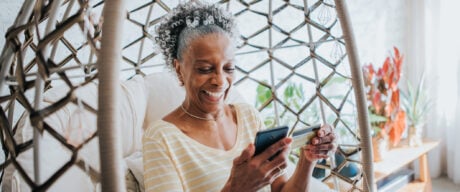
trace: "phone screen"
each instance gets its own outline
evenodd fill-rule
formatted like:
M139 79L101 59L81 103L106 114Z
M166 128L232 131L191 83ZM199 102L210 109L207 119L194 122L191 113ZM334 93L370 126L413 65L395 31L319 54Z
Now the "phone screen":
M286 137L289 129L287 126L283 126L275 128L259 131L256 136L255 143L256 150L254 156L258 155L270 146L280 140Z

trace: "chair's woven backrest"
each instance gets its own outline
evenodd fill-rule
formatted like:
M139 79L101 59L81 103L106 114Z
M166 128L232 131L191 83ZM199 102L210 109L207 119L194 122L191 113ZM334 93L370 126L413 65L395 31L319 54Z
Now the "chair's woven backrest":
M293 0L289 1L275 0L214 0L213 3L220 3L236 16L241 36L237 58L238 65L236 86L244 88L244 96L259 109L267 125L288 124L293 130L314 124L327 122L334 126L339 137L340 151L347 158L323 178L324 182L332 182L334 178L338 178L341 188L347 191L356 189L366 191L373 188L362 178L373 181L367 120L360 78L359 67L345 10L341 0ZM72 152L76 154L80 148L68 144L65 137L55 132L52 127L43 122L43 118L54 112L63 106L77 103L77 98L71 93L79 87L97 79L96 62L100 53L102 22L111 22L110 18L101 17L105 2L98 0L74 0L52 1L26 1L15 23L6 33L6 44L1 56L0 102L1 142L6 155L6 160L0 163L2 169L9 165L14 165L27 183L34 189L47 189L59 175L74 164L84 169L83 163L72 159L59 170L49 180L36 184L32 175L27 175L15 161L16 156L26 150L31 150L32 141L18 143L13 139L20 114L24 111L29 111L32 124L36 129L48 132ZM122 80L136 74L144 74L164 70L163 57L153 48L152 35L155 26L167 12L177 5L180 1L162 0L137 0L126 2L126 18L123 31L112 31L104 33L124 33L122 59ZM43 91L59 84L64 84L71 88L67 96L60 101L45 108L33 102L34 98L40 99ZM357 166L363 171L357 177L349 178L341 175L340 170L352 162L357 162ZM38 76L43 80L43 88L35 88L40 84L35 81ZM97 137L96 133L86 139L86 143ZM319 167L330 169L328 165ZM52 2L58 5L53 9Z

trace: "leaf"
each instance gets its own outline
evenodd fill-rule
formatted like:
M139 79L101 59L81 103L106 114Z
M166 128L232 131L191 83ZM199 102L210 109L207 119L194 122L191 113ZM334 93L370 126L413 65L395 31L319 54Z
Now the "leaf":
M423 88L424 80L423 76L424 76L422 73L422 78L419 84L418 85L415 97L414 104L414 110L418 109L417 108L417 105L421 96L419 95L423 94Z
M335 76L334 78L333 76L323 88L334 85L334 84L338 84L343 83L347 81L347 79L341 76Z
M257 94L256 97L256 107L258 107L262 105L268 101L268 100L272 98L272 94L270 89L267 87L261 84L259 84L256 89ZM266 82L265 80L264 82Z
M405 112L400 110L397 115L393 122L392 121L392 126L389 132L390 140L393 144L393 146L397 145L400 142L403 131L404 132L406 125L405 119L406 117Z
M400 107L400 97L399 95L400 91L398 90L394 91L392 94L391 103L392 107L396 108L397 109L401 108Z
M399 50L395 47L394 48L394 52L395 52L393 60L393 63L395 67L395 70L397 74L397 76L395 76L395 80L398 81L399 81L401 75L402 69L402 62L404 58L404 56L400 54Z
M375 72L371 63L367 65L365 65L362 67L363 73L363 75L365 83L366 86L370 86L372 85L372 81L374 77Z
M370 123L375 123L386 122L388 119L386 117L372 113L369 113L369 119Z
M261 85L263 84L259 84L256 89L257 94L258 93L265 92L265 91L267 88L268 87Z
M299 83L294 90L295 90L295 95L300 99L303 101L304 97L303 92L304 94L303 89L303 88L301 84Z
M265 102L269 99L272 98L272 93L268 88L265 93L265 99L267 99L263 102Z
M401 96L403 105L402 105L404 109L406 112L410 110L410 107L407 107L411 105L410 99L406 92L402 91L400 92Z
M271 116L267 116L264 120L264 125L267 127L273 127L271 126L275 125L275 117Z
M291 83L289 83L287 87L285 89L284 94L285 98L292 98L293 96L293 91L294 93L293 88L293 84Z
M397 47L393 47L396 59L397 58L399 58L400 57L400 53L398 48Z
M383 74L382 75L382 76L388 73L388 70L389 72L391 66L389 65L391 64L390 61L390 57L386 57L386 58L384 62L383 67L381 69L382 72L378 71Z
M380 92L375 92L372 97L372 107L373 105L375 109L378 113L380 112L382 107L381 104L381 96Z

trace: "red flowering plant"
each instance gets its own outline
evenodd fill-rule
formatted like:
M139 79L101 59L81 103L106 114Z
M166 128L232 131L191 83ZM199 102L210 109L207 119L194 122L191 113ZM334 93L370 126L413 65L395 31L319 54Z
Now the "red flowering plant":
M374 131L373 134L374 137L385 137L389 136L389 140L393 146L397 145L399 142L406 126L405 117L406 115L400 104L400 92L398 85L402 72L402 65L403 57L395 46L394 48L394 55L387 57L382 67L375 69L373 65L371 64L363 66L363 75L366 87L370 120Z

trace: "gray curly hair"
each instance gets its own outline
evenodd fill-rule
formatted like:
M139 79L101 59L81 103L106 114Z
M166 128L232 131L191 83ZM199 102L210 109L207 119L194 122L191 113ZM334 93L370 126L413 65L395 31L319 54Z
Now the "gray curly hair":
M192 39L211 33L216 33L227 34L232 40L236 40L238 33L234 19L232 14L220 8L216 5L203 3L198 1L194 1L188 3L180 4L169 13L163 20L156 29L155 41L165 58L167 66L171 69L173 69L173 60L177 59L181 60L183 52Z

